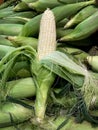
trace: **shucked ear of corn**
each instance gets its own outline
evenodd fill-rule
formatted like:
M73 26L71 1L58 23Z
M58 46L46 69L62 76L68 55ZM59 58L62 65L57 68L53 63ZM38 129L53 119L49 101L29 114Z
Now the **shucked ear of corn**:
M49 90L53 83L55 78L55 75L50 71L41 66L40 62L41 62L42 59L56 50L56 30L55 19L53 13L50 9L48 9L43 13L40 24L40 29L38 45L38 61L39 67L37 71L38 71L37 74L38 72L37 76L35 73L36 86L37 90L36 93L35 110L36 118L37 122L43 122L43 121L45 114L47 102L47 98Z

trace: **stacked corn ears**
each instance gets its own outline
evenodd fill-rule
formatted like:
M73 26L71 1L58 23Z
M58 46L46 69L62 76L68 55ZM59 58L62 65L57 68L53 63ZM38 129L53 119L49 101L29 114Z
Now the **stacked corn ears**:
M0 3L0 130L78 130L83 129L94 130L98 130L98 94L97 90L98 78L98 49L97 44L98 36L98 5L97 0L29 0L7 0Z

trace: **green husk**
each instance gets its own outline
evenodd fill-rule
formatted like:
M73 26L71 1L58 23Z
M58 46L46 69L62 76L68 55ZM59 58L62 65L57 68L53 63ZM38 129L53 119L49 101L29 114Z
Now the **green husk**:
M1 36L0 37L0 45L13 46L12 43L8 40Z
M52 85L54 81L55 77L55 75L50 71L41 66L40 66L38 70L35 72L37 73L34 79L35 84L37 93L36 97L37 96L35 104L35 108L36 120L38 123L42 123L44 119L45 115L46 108L47 104L47 98L50 88ZM32 68L34 66L33 64ZM33 74L33 69L32 72Z
M22 78L30 77L31 76L30 71L30 67L28 61L18 61L18 63L17 61L13 67L10 72L9 79L9 80L13 79L11 80L15 79Z
M0 128L12 125L13 123L16 124L23 122L31 118L33 114L33 106L32 109L29 109L21 105L13 103L7 102L5 103L3 103L0 107ZM33 105L32 102L25 102L28 104L32 106Z
M71 33L73 30L74 29L66 29L66 30L63 28L57 28L57 38L60 38Z
M15 50L15 48L10 46L2 45L0 45L0 59L1 59L8 53L14 50Z
M0 10L8 7L8 6L12 6L10 5L16 1L14 0L7 0L7 1L2 3L0 6Z
M15 37L16 36L12 37L10 36L6 38L12 42L14 46L19 47L20 46L29 45L33 47L35 49L37 49L38 40L36 38L30 37L21 37L23 36Z
M6 17L0 20L0 24L4 24L2 23L9 24L7 23L14 24L23 24L23 25L30 20L30 19L22 17L16 16L12 16L14 17L8 16L10 17Z
M96 12L86 19L77 25L73 31L73 32L61 38L60 41L74 41L84 39L90 36L91 36L92 33L93 35L94 31L95 33L98 27L97 20L98 22L98 11Z
M6 86L8 90L7 94L9 95L7 96L10 96L14 98L23 98L35 96L35 92L36 90L33 79L30 77L26 78L24 78L20 79L7 82L7 86Z
M56 0L52 0L48 1L44 0L39 0L28 4L28 6L32 9L34 9L39 12L43 12L44 11L48 8L52 9L52 8L62 5L62 3L61 3Z
M23 25L19 24L0 24L0 35L8 35L15 36L19 34L22 29Z
M87 70L85 66L80 62L80 63L74 60L76 59L72 58L70 57L72 56L65 55L67 54L61 52L55 51L55 52L50 55L49 55L42 60L42 62L43 66L50 70L51 70L56 74L63 78L72 84L75 89L80 90L83 95L83 97L86 103L87 107L88 110L90 106L90 105L94 103L96 101L94 100L93 102L93 98L97 96L97 89L96 91L97 83L97 76L96 76Z
M32 18L36 16L38 14L36 12L32 11L24 11L22 12L17 12L14 14L8 16L11 17L19 17Z
M37 130L39 129L35 129L33 125L28 121L25 122L14 126L7 127L1 128L0 129L1 130L16 130L16 128L20 130Z
M67 53L74 56L75 57L80 61L82 62L86 60L86 59L89 54L80 49L74 47L68 46L63 46L62 48L62 43L60 47L60 44L57 49L58 50L66 54Z
M92 130L97 130L98 128L98 127L94 126L86 121L85 121L81 123L78 123L74 120L76 119L72 117L68 120L67 121L66 119L66 124L62 127L58 128L59 126L59 124L60 126L62 122L65 121L66 118L67 120L67 116L59 116L55 119L52 117L46 120L49 120L45 123L41 125L40 124L40 128L46 130L82 130L80 129L85 130L83 129ZM32 121L33 123L33 118Z
M5 100L7 94L6 83L6 82L9 78L9 74L11 70L16 62L17 58L19 58L21 54L27 57L29 62L31 62L31 60L34 60L35 56L35 51L32 47L28 46L26 46L18 48L13 51L8 53L8 54L4 56L0 62L0 73L2 74L1 83L1 93L0 97L1 95L1 100Z
M68 21L66 25L66 22L64 28L69 28L73 26L74 25L78 24L93 14L97 11L98 11L98 7L97 9L94 5L90 5L86 7L81 10L80 9L80 13L79 11L73 18L70 18L72 19Z
M0 20L2 18L9 17L7 16L15 14L15 12L13 12L12 8L13 10L13 6L11 6L0 10Z

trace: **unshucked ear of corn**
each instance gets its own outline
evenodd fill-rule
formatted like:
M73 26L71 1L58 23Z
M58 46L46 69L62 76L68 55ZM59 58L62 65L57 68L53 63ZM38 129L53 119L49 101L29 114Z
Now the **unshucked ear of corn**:
M80 40L88 37L95 32L98 28L98 11L96 12L86 19L76 26L74 30L73 29L72 33L69 34L61 38L60 41L71 41Z
M36 86L37 90L36 93L35 110L36 118L37 122L40 122L40 124L43 120L45 115L46 105L47 105L46 103L49 90L49 89L52 85L54 81L55 77L55 75L50 71L46 69L41 65L41 61L42 59L56 50L56 30L55 19L53 14L51 10L48 9L43 13L40 24L40 29L38 45L38 57L39 67L37 71L38 71L35 78L36 80Z
M19 104L7 102L5 104L4 102L1 106L0 104L0 128L12 125L13 123L12 122L14 122L14 124L16 124L26 121L32 117L32 116L33 110L32 112L33 109L32 105L34 105L30 102L23 102L31 106L32 108L32 109L26 108L26 107Z
M64 28L68 28L76 24L78 24L93 14L97 11L98 11L98 7L97 9L94 5L90 5L86 7L81 10L79 10L81 11L77 13L72 19L67 22L67 24L65 24Z

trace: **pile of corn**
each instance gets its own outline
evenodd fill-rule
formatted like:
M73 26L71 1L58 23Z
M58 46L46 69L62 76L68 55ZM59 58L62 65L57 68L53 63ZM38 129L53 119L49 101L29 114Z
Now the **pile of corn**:
M98 37L98 6L97 0L29 0L5 0L0 6L0 130L85 130L83 129L92 130L98 130L98 85L98 47L97 43Z

